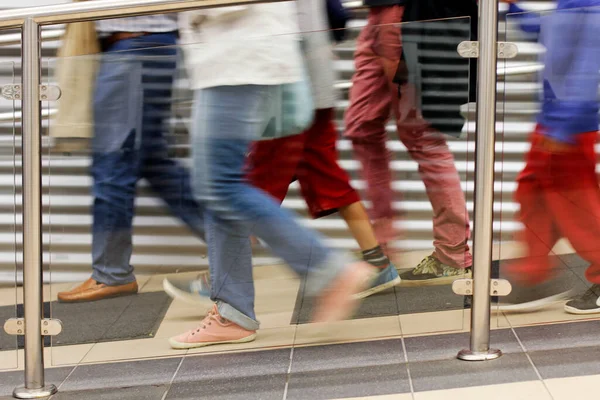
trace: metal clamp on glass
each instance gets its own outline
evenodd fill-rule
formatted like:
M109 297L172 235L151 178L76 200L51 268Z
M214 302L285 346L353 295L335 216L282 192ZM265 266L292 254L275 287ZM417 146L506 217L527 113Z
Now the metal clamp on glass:
M463 41L458 45L457 50L459 55L464 58L479 58L479 42L475 41ZM501 59L510 59L516 57L518 53L518 48L515 43L507 42L498 42L497 45L498 48L497 57Z
M41 325L41 330L40 334L43 336L56 336L62 332L62 323L60 320L52 319L43 319ZM25 335L25 323L23 318L11 318L6 321L4 325L4 329L7 334L15 336L20 335Z
M40 85L40 101L56 101L60 99L62 92L58 86L48 85ZM14 85L6 85L1 87L0 92L0 96L8 100L20 100L22 96L22 90L21 85L16 84Z
M492 279L490 287L490 296L507 296L512 291L512 287L509 281L502 279ZM473 279L460 279L453 282L452 287L453 292L458 295L473 295Z

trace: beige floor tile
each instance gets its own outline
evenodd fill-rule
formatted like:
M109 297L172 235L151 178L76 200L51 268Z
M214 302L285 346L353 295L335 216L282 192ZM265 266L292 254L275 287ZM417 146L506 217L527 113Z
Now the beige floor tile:
M50 363L51 366L56 367L68 365L75 365L80 363L89 352L90 352L94 345L90 343L91 344L84 344L65 346L58 346L47 348L45 350L45 362L46 364Z
M600 380L600 375L592 375L590 376L586 376L565 378L549 379L544 381L554 400L567 400L590 399L596 397L593 393L597 393L598 387L598 383Z
M591 320L596 320L600 319L600 316L580 315L575 315L569 314L564 311L562 303L556 303L555 305L541 310L527 313L504 313L505 319L497 319L498 325L499 327L503 327L514 326L512 327L554 323L559 323L572 321Z
M293 314L293 311L286 311L284 312L278 312L266 313L268 312L257 313L257 318L260 323L261 329L267 329L285 327L290 326Z
M460 332L468 330L470 323L470 310L453 310L446 311L400 315L400 319L403 335L408 336L414 336L435 333Z
M506 384L453 389L424 392L416 392L414 399L417 400L505 400L552 400L552 398L548 393L541 381L532 381L530 382L522 382Z
M166 339L155 338L153 339L141 339L116 342L96 343L93 347L83 358L82 363L93 363L122 360L131 360L149 358L155 358L169 356L179 356L185 354L185 351L171 349Z
M382 395L378 396L360 397L347 398L343 399L344 400L413 400L412 394L408 393L403 393L405 394L400 394ZM336 399L338 400L342 400L340 397L340 399Z
M255 281L266 279L266 280L279 279L296 279L297 275L293 271L292 269L285 265L262 265L260 266L256 266L253 270L253 274Z
M255 281L255 289L256 293L255 306L255 311L257 315L277 313L293 312L296 303L300 282L298 279L274 279Z
M259 330L255 341L247 343L229 344L210 346L188 350L189 355L195 354L216 353L269 349L287 347L291 347L294 341L296 330L296 326L290 326L281 328L263 329Z
M397 315L388 317L382 317L363 319L350 320L327 324L299 324L295 342L296 346L338 343L384 338L401 337L401 332Z
M0 351L0 371L17 369L19 366L17 349L13 350L8 350Z
M140 293L160 291L163 291L162 283L164 278L168 274L155 274L149 275L137 276L139 289Z

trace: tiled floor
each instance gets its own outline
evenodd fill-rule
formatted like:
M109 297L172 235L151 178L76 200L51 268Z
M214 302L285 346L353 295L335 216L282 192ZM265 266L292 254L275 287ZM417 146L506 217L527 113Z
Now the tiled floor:
M57 346L46 350L46 362L48 366L70 366L82 364L186 355L266 349L276 349L321 344L346 343L357 341L388 339L467 331L470 325L470 310L436 311L351 320L331 325L325 328L309 324L291 325L299 286L299 282L289 270L281 266L271 265L255 268L256 310L261 326L258 339L254 342L234 345L216 346L185 352L169 349L166 338L196 326L204 311L185 303L174 301L169 308L154 338L67 346ZM492 312L492 330L579 320L593 320L597 317L568 315L562 309L561 303L534 313L510 314ZM0 351L0 370L23 369L23 355L22 350ZM162 291L162 281L165 275L138 276L142 292ZM19 287L0 288L0 305L13 303L22 294ZM73 284L59 283L45 286L46 299L54 300L58 291L68 288ZM574 271L582 268L577 258L564 256L565 267ZM519 247L504 245L495 249L503 254L519 255ZM413 262L424 254L416 252L406 254L404 259ZM198 273L191 272L184 275L192 277ZM568 246L562 245L564 253L569 250ZM417 289L415 296L420 295Z
M496 361L473 363L456 360L456 350L468 345L468 333L461 333L324 345L214 354L189 354L157 359L115 363L87 364L47 369L47 381L59 386L60 392L53 399L176 399L331 399L354 398L431 400L507 399L551 400L592 398L600 375L600 338L597 334L600 321L585 321L572 323L494 330L490 342L505 353ZM0 372L0 400L8 399L11 391L22 379L22 372Z
M251 343L216 346L187 351L170 350L166 338L198 324L204 310L176 301L172 303L153 338L46 348L47 381L60 385L60 393L54 399L192 399L205 398L228 399L296 399L361 398L431 400L440 399L564 399L574 400L589 395L594 375L600 376L600 336L596 335L600 327L598 318L572 316L563 312L561 303L535 313L509 314L493 311L491 344L506 354L496 362L468 363L454 359L458 350L467 347L470 310L456 309L358 319L325 326L291 323L300 282L284 267L272 265L255 268L256 310L262 325L257 341ZM0 400L22 382L23 350L0 351ZM138 276L142 292L161 291L164 275ZM0 305L14 304L22 295L20 288L0 287ZM565 270L581 274L582 266L579 259L563 255ZM57 292L73 284L56 283L45 287L45 299L54 300ZM494 249L498 254L516 256L521 253L518 247L503 246ZM414 253L406 256L413 264L423 255ZM559 254L568 254L569 246L563 244Z

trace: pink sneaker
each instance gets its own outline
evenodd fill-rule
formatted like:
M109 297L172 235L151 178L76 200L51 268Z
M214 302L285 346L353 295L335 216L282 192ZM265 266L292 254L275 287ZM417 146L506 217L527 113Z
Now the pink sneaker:
M334 322L349 318L354 312L360 303L356 295L369 288L373 279L377 276L377 270L365 262L358 262L352 264L332 282L330 286L323 291L317 298L317 306L311 322L320 323Z
M214 305L212 310L208 314L201 323L200 327L170 339L169 342L172 348L177 349L189 349L218 344L252 342L256 337L256 331L247 330L221 316L218 311L217 305Z

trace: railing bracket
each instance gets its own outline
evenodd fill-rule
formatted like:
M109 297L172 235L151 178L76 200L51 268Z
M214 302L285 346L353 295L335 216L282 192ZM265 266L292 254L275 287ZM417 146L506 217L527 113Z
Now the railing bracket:
M62 332L62 322L57 319L43 319L41 322L41 336L56 336ZM7 334L16 336L25 334L25 325L24 318L11 318L6 321L4 325L4 329Z
M457 50L459 55L464 58L479 58L479 42L475 41L463 41L458 45ZM516 57L518 53L518 48L515 43L507 42L497 42L497 51L498 49L497 57L500 59L510 59Z
M1 87L0 92L0 96L8 100L20 100L21 98L21 85L15 84L13 85L5 85Z
M44 85L40 85L40 101L55 101L59 100L62 94L61 89L57 86L50 85L46 85L42 84Z
M509 281L504 279L491 279L490 292L490 296L507 296L512 291L512 287ZM473 279L460 279L453 282L452 287L453 292L458 295L473 295Z

